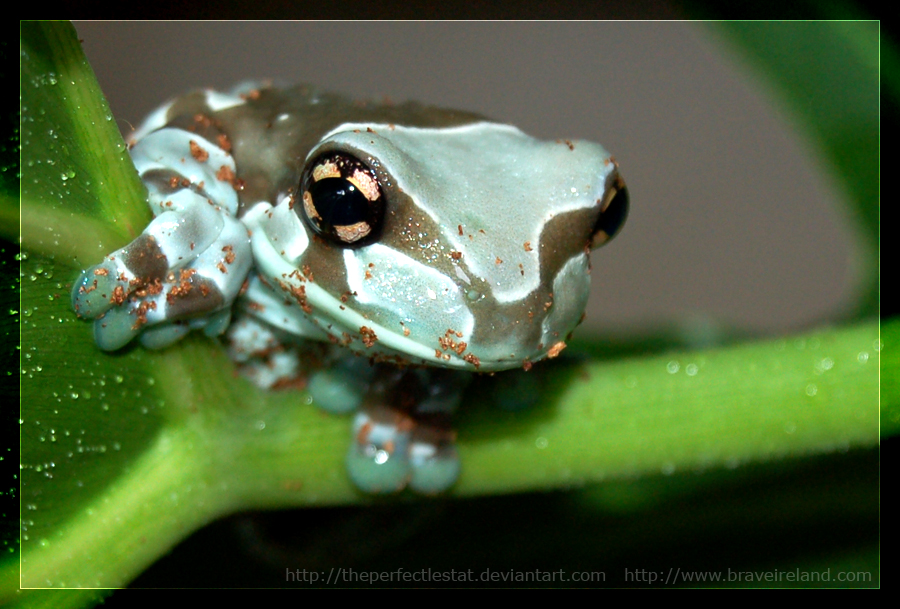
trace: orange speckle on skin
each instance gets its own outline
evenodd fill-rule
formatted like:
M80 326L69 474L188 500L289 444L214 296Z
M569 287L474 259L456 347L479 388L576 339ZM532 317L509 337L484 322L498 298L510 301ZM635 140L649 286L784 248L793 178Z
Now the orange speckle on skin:
M233 246L227 245L222 248L222 251L226 253L225 258L225 263L232 264L236 258L236 256L233 251Z
M199 162L205 162L209 157L209 153L193 140L190 140L189 143L191 156Z
M234 172L231 168L226 165L222 165L219 169L216 174L216 179L220 181L233 184L236 176Z
M361 326L359 331L362 339L363 344L368 348L374 346L377 341L377 336L374 331L370 328L366 326Z
M559 341L550 347L547 353L547 357L552 359L558 356L567 346L565 342Z
M217 142L220 148L227 152L230 152L232 147L231 143L227 135L223 134L219 134L217 137Z

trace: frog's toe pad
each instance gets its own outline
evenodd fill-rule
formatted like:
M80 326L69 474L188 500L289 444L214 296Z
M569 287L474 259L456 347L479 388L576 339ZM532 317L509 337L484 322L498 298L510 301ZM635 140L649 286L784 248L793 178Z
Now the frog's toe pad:
M410 489L421 494L436 494L446 491L456 482L460 472L460 464L455 445L449 442L440 442L436 443L431 440L414 439L411 446L410 455L412 474L409 484Z
M455 483L459 475L460 465L452 431L420 422L400 413L375 412L374 417L365 411L358 414L354 423L354 438L347 459L347 468L351 479L360 490L370 493L390 493L399 491L408 486L415 492L425 494L436 494L445 491Z
M354 422L354 432L355 440L351 445L346 461L348 473L354 484L361 490L368 493L390 493L400 491L408 484L411 473L409 454L410 434L408 430L410 426L402 421L380 421L373 419L367 412L360 412Z
M94 339L99 348L106 351L114 351L124 346L140 333L141 323L128 306L111 308L105 314L94 321Z
M82 272L74 284L72 292L72 305L79 317L90 319L95 318L107 311L117 303L117 298L124 297L125 293L121 288L122 284L117 277L119 272L115 263L111 261L106 261Z
M365 358L349 357L341 360L331 367L321 369L310 375L308 388L317 406L332 414L345 414L356 410L361 404L376 371Z

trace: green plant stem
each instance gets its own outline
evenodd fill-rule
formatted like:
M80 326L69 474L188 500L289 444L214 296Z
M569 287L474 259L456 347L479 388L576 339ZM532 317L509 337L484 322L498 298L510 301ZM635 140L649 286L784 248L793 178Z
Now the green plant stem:
M868 446L878 443L878 384L880 347L877 324L866 324L710 351L676 353L603 364L576 365L567 371L580 379L535 412L495 413L480 407L466 420L459 440L465 474L453 493L463 495L552 488L649 473L712 470L771 459ZM345 449L347 419L323 419L326 428L309 433L292 426L291 418L308 416L310 408L278 408L279 412L255 409L246 417L235 417L231 405L205 393L190 395L173 385L183 399L153 442L127 472L48 538L28 544L22 555L23 586L122 587L177 542L207 522L237 508L275 508L355 502L368 499L352 490L342 475L333 475ZM882 395L883 433L895 433L899 425L897 385L893 382ZM202 341L170 355L165 366L170 373L180 366L194 366ZM272 433L247 434L247 428L261 417L282 416ZM900 322L883 327L881 339L890 353L900 337ZM881 373L897 379L898 358L882 359Z

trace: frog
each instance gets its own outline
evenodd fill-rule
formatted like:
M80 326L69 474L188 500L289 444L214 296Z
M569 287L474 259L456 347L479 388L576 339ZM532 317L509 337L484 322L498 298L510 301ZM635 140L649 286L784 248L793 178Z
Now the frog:
M452 420L471 376L523 369L558 356L583 317L590 286L590 254L618 234L628 214L628 194L614 158L601 145L581 140L538 140L515 127L474 113L413 102L361 101L306 85L278 86L246 82L228 91L196 90L168 102L148 116L128 140L130 154L145 188L153 219L135 240L81 272L72 287L72 307L78 316L93 323L93 338L100 351L124 350L135 340L147 349L164 349L195 330L221 342L242 374L262 388L275 391L305 386L316 404L334 413L355 413L346 464L350 479L363 492L439 494L455 485L461 469Z

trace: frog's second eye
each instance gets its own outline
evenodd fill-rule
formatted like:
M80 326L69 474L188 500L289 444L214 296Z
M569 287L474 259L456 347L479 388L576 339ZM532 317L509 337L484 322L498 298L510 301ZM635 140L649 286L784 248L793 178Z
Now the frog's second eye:
M320 155L308 164L300 184L302 203L301 217L314 232L336 243L346 245L360 245L376 238L384 215L384 198L377 179L371 170L357 158L343 153Z
M600 216L595 224L591 239L591 247L596 248L609 242L621 229L624 224L628 214L629 200L627 189L622 181L618 179L618 183L607 193L606 199L602 204Z

